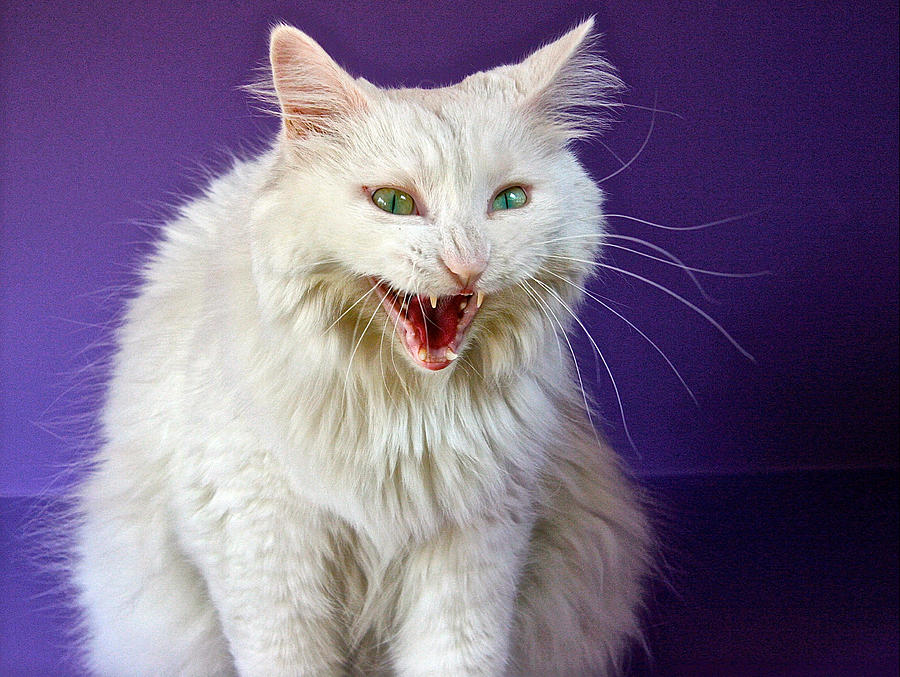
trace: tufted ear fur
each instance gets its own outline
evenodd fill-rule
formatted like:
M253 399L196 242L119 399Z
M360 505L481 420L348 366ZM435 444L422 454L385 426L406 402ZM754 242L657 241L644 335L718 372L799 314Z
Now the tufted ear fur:
M625 87L616 74L614 67L593 49L593 16L555 41L542 47L518 64L508 68L524 98L524 105L570 139L587 136L602 126L603 118L597 116L597 108L610 107L614 96Z
M297 29L281 23L272 30L270 38L270 60L274 85L284 124L284 131L288 138L302 139L312 133L326 133L342 118L366 107L366 97L351 76L338 65L313 39Z

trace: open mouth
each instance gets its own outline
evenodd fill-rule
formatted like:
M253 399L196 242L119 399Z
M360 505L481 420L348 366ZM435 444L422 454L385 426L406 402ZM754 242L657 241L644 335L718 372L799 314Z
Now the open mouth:
M376 288L383 305L395 327L398 337L415 363L428 370L436 371L446 367L457 358L464 337L485 296L480 292L470 292L449 296L425 296L406 293L394 289L381 282Z

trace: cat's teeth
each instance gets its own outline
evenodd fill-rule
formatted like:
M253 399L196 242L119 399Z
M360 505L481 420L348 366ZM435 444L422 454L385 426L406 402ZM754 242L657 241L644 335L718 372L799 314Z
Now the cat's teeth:
M480 290L477 294L476 305L479 309L482 306L484 298L484 293Z
M459 309L462 310L463 310L467 307L468 303L468 301L464 299L460 303Z
M425 347L420 347L418 351L418 357L421 361L425 361L427 357L427 351Z
M445 352L446 360L451 361L455 360L458 356L451 349L447 348Z
M435 295L430 295L430 301L432 309L436 308L437 304L437 296Z

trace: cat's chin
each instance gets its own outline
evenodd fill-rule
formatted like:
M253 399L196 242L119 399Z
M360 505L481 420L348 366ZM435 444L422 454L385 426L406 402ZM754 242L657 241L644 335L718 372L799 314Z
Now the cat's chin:
M483 294L470 292L449 296L423 296L397 290L382 282L377 284L376 290L402 344L415 364L429 371L438 371L451 365L457 358L468 330L483 301Z

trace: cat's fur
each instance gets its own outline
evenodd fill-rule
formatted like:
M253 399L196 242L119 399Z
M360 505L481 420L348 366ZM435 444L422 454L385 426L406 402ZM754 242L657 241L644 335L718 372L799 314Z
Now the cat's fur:
M583 106L603 104L619 83L606 63L586 49L591 20L519 63L476 74L451 88L383 90L347 75L309 37L285 25L273 29L271 49L275 88L285 124L274 148L256 161L239 163L169 223L121 328L96 466L81 489L74 578L83 612L86 663L99 675L231 675L256 676L366 674L433 675L577 675L614 673L639 629L637 614L649 561L649 529L629 483L590 425L562 327L568 324L603 230L602 195L567 146L597 122ZM413 363L372 289L372 275L399 289L442 296L460 293L453 267L484 268L474 288L486 295L456 362L436 372ZM387 185L413 192L424 213L404 218L380 211L370 200L370 188ZM528 187L527 207L489 214L492 195L509 184Z

